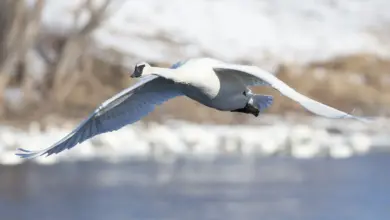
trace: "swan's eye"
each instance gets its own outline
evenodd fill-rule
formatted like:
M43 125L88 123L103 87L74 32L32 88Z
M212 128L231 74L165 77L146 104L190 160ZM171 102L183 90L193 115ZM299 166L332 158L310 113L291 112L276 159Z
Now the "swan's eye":
M247 94L247 92L245 91L242 93L245 97Z

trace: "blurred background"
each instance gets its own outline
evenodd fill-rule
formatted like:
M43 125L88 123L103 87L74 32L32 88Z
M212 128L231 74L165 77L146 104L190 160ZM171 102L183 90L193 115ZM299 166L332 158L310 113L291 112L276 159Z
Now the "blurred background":
M352 219L357 220L390 219L390 132L388 117L390 113L390 1L381 0L108 0L0 0L0 220L136 219L197 220L201 219L324 220ZM41 149L50 146L68 133L99 104L135 82L128 76L137 62L146 61L154 65L167 67L180 60L205 56L241 64L253 64L270 71L300 92L326 104L356 115L373 117L376 121L369 125L349 120L329 120L310 115L296 103L267 88L255 88L255 92L275 95L275 104L259 117L210 109L185 98L170 100L141 121L115 132L98 136L60 154L27 161L14 156L16 148Z

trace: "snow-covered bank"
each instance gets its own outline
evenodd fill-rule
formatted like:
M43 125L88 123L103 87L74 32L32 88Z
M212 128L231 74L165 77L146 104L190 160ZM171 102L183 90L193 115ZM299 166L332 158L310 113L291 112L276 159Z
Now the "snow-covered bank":
M112 49L126 55L131 59L146 60L157 62L171 62L189 57L208 55L230 61L240 61L244 60L256 63L267 61L304 62L321 59L327 59L339 55L346 55L365 52L381 55L389 55L390 44L380 39L388 39L388 30L390 1L384 0L372 0L368 1L354 0L341 1L315 0L222 0L215 1L201 0L183 1L179 0L113 0L114 5L110 9L110 18L92 34L100 50ZM75 0L48 0L43 15L43 27L48 32L70 33L74 25L74 11L79 8L83 1ZM80 26L88 20L88 14L82 14Z
M202 125L173 121L162 124L153 123L149 124L138 123L124 128L118 131L98 136L79 145L72 149L50 157L40 157L35 161L43 163L52 163L57 161L100 158L117 160L134 157L143 158L147 157L168 158L175 156L194 156L202 158L207 158L227 154L250 156L273 156L282 155L305 159L317 157L345 158L374 151L390 150L390 129L383 129L383 125L389 122L376 123L371 125L365 125L358 122L349 121L319 120L312 119L302 120L298 123L293 123L276 116L263 116L263 124L251 125ZM69 125L63 128L51 127L42 132L37 124L32 124L29 130L25 131L9 127L0 127L0 164L16 164L24 162L14 155L16 147L21 147L31 149L41 149L49 146L63 137L72 129L74 125Z

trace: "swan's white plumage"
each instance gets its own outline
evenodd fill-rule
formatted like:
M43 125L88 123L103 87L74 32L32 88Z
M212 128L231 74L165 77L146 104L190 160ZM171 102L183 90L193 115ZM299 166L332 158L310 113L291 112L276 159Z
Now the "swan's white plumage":
M233 64L221 63L214 66L213 69L218 72L229 74L236 74L240 76L246 80L248 86L265 85L269 85L271 86L282 94L288 97L297 102L309 111L318 115L330 118L351 118L363 121L364 122L370 122L370 120L365 118L359 117L354 116L344 112L331 107L309 98L301 94L270 73L255 66L239 65Z
M66 149L69 149L86 140L100 134L117 130L124 126L135 122L139 120L143 117L152 112L155 106L161 104L171 98L181 95L181 91L172 86L174 83L158 76L150 75L142 79L134 85L124 90L106 101L102 104L85 120L75 129L72 132L56 143L48 148L36 151L31 151L20 148L17 155L23 158L33 158L45 154L48 156L52 154L56 154Z

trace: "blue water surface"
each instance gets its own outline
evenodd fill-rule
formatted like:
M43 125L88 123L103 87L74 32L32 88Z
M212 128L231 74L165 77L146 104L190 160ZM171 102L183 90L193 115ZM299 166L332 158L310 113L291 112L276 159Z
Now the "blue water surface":
M231 158L222 158L215 161L202 161L191 159L181 159L170 164L157 162L152 160L111 163L99 161L63 163L47 166L28 164L8 167L0 166L0 214L2 220L86 220L150 220L154 219L187 220L211 219L216 220L336 220L385 220L390 219L390 157L386 155L371 155L342 160L321 159L303 160L280 158L261 158L253 159Z

